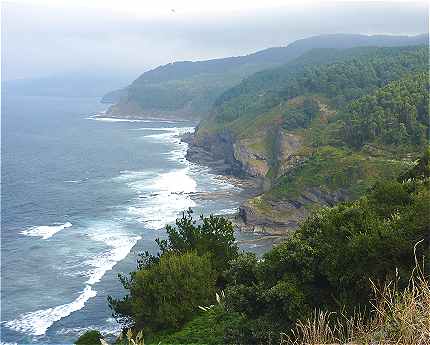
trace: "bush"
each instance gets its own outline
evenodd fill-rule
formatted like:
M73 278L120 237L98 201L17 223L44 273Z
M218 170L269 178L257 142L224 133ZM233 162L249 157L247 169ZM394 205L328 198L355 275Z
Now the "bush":
M228 266L229 262L237 256L238 248L235 242L233 225L230 221L224 218L211 215L208 217L201 216L199 224L192 216L192 210L190 209L183 213L181 218L176 220L176 226L167 225L166 228L168 236L168 240L156 240L160 248L161 255L167 252L184 253L190 251L195 251L200 255L209 255L214 269L221 274Z
M99 331L95 330L90 330L92 331L88 331L81 335L75 343L77 345L101 345L100 338L104 338L103 337Z
M210 260L207 256L199 256L194 251L180 255L173 253L167 253L161 256L159 262L147 268L136 271L126 285L129 291L128 295L121 300L116 300L110 297L108 302L118 316L125 316L132 320L135 328L144 330L146 335L157 331L169 329L176 329L192 318L200 305L209 305L215 295L215 282L216 278Z
M407 286L404 290L399 289L396 281L386 282L381 289L373 285L374 293L372 301L371 318L366 318L358 312L351 315L315 310L314 315L303 321L298 321L295 328L288 332L282 334L281 345L292 345L345 343L368 344L372 343L383 344L407 344L422 345L430 343L430 287L428 278L424 273L424 268L417 264Z
M231 328L235 330L240 329L240 325L244 320L240 314L236 313L227 313L221 306L217 306L201 313L193 319L184 325L184 327L180 330L171 334L157 337L148 342L151 344L197 344L201 345L205 344L210 345L237 343L232 340L238 335L230 334ZM229 336L226 338L226 333Z
M362 198L353 202L343 203L331 208L323 208L317 211L304 222L299 229L286 240L264 255L263 260L258 261L250 255L241 255L231 263L231 267L227 272L226 304L227 310L243 313L249 321L249 326L253 321L256 329L252 328L251 334L255 333L254 340L265 334L279 335L279 330L291 328L297 320L310 315L313 309L318 308L329 311L352 311L358 308L369 310L372 291L369 281L373 281L377 287L385 281L394 279L397 272L397 282L399 290L405 288L414 266L414 245L420 241L415 254L426 263L425 267L429 268L430 229L428 219L430 200L430 193L427 175L414 167L413 172L406 181L387 180L379 182ZM425 166L421 160L416 167Z

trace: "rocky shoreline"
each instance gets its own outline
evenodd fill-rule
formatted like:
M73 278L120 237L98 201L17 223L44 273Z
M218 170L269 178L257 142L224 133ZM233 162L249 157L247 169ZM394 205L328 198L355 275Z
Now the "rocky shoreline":
M240 196L243 201L240 206L238 213L227 215L238 231L259 233L279 239L284 237L296 228L296 224L291 224L287 222L280 222L258 216L247 204L248 201L259 196L264 192L265 186L265 182L264 178L256 176L250 176L243 168L240 162L235 159L233 151L233 143L227 135L208 150L207 147L195 144L194 133L187 133L182 137L182 141L188 144L188 150L186 155L186 159L197 164L207 166L215 173L220 175L234 185L240 187L242 191ZM216 145L217 149L213 150ZM278 242L275 239L274 243Z
M342 189L335 192L329 192L316 187L305 187L295 198L281 199L262 198L264 192L270 189L271 181L256 169L250 169L251 165L257 166L254 161L247 158L250 154L242 154L248 149L242 143L235 141L228 131L218 134L197 139L195 134L189 133L183 136L182 141L189 143L186 159L192 162L209 167L217 174L224 176L232 183L239 186L243 190L242 201L238 213L229 217L239 231L251 232L279 236L287 236L298 227L303 220L317 207L332 206L338 203L349 199L348 193ZM280 156L279 173L287 174L300 167L305 158L297 154L300 147L300 138L292 137L284 134L280 139ZM261 161L267 163L262 157Z

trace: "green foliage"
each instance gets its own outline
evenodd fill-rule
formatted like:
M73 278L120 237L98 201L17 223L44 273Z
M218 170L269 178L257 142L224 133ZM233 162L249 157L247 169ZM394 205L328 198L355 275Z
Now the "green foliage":
M75 343L77 345L101 345L100 338L104 338L103 337L99 331L95 330L90 330L92 331L88 331L81 335Z
M295 102L286 106L285 109L282 109L283 121L282 125L284 129L289 130L293 130L301 128L308 128L310 125L313 119L320 115L320 110L319 103L312 97L305 97L303 102Z
M194 250L200 255L209 254L213 268L218 272L224 271L228 266L229 261L237 256L238 247L235 243L233 224L230 221L222 217L218 217L211 215L208 217L201 216L199 224L192 216L192 209L184 212L181 218L176 220L176 226L167 225L166 228L168 236L168 240L157 240L161 254L172 252L180 254Z
M426 71L428 67L428 47L419 47L385 48L370 48L352 49L348 51L339 51L337 55L329 55L321 54L318 58L305 56L278 68L257 73L246 79L237 86L225 92L215 103L215 121L227 123L243 116L251 116L264 113L282 102L297 96L312 93L320 94L329 98L338 106L344 106L347 102L367 94L393 80L399 79L411 73Z
M332 35L328 36L319 36L297 41L286 47L271 48L244 56L193 62L189 61L174 62L145 72L123 91L125 95L120 98L126 102L132 102L139 105L143 111L171 111L178 110L200 117L207 116L216 99L226 91L239 83L246 77L256 72L284 64L315 48L338 48L343 49L355 46L390 46L416 44L427 41L425 36L396 38L384 36L339 35L341 36ZM339 54L339 49L321 49L321 51L308 55L307 62L326 60Z
M401 182L404 182L411 179L413 180L416 179L424 180L429 178L430 176L430 148L428 145L423 155L414 166L414 167L410 169L406 172L400 176L398 180Z
M133 273L127 284L129 294L121 300L109 299L110 306L119 316L131 318L135 328L144 330L146 334L167 329L176 329L192 318L196 312L199 305L209 305L215 295L215 284L216 276L212 268L210 259L206 256L199 256L194 251L179 255L172 253L167 253L161 256L157 264L154 264L147 268L141 269Z
M344 140L351 146L360 147L365 143L379 141L388 145L425 145L428 141L429 122L430 122L428 103L429 85L429 74L427 72L417 74L392 82L370 95L365 96L351 103L348 107L343 133Z
M131 273L129 278L120 275L120 280L124 288L129 292L123 299L108 298L109 304L113 310L116 317L120 318L125 325L133 325L136 329L145 329L145 335L167 329L176 329L192 318L198 310L198 306L208 305L214 298L216 285L222 282L222 272L228 268L229 262L237 256L238 247L235 243L233 227L230 221L224 218L212 216L206 217L201 216L199 222L193 219L191 209L183 213L182 217L176 220L176 226L166 226L168 238L164 240L156 239L161 252L156 256L151 255L147 252L140 255L136 271Z
M155 336L149 343L152 344L158 344L162 345L173 344L185 344L216 345L230 343L235 337L235 332L239 331L244 320L243 316L238 313L227 313L222 307L218 306L212 308L205 312L202 312L192 320L185 324L179 331L166 335Z
M185 109L201 117L201 113L207 113L216 99L222 92L238 83L245 77L255 72L274 65L262 62L258 64L239 64L237 68L228 70L218 69L209 72L210 68L203 68L192 70L193 62L188 62L183 66L185 71L190 66L190 71L182 73L179 64L172 64L160 67L152 71L145 73L127 88L127 100L136 102L143 110L160 110L171 111Z
M296 197L306 189L318 188L326 192L337 192L342 191L346 196L354 198L360 196L380 178L396 178L407 166L406 162L388 159L384 157L374 157L370 158L364 154L357 152L329 146L324 146L315 150L307 159L304 163L291 171L286 175L278 179L273 188L265 197L270 198L283 198Z
M428 178L418 173L416 178L405 181L381 180L361 198L353 202L343 203L331 208L322 208L317 211L302 224L300 228L283 243L275 247L259 261L249 255L238 256L227 273L226 305L229 310L245 314L248 320L254 320L255 324L266 325L266 333L289 328L300 318L306 317L315 308L337 311L343 308L353 310L359 307L367 307L372 294L370 280L377 284L393 278L397 271L400 286L406 286L414 266L414 245L421 240L416 252L418 258L425 258L427 270L430 263L428 255L430 246L430 226L428 220L430 197ZM418 162L417 167L424 167L423 162L428 158L427 154ZM414 167L411 172L418 171Z

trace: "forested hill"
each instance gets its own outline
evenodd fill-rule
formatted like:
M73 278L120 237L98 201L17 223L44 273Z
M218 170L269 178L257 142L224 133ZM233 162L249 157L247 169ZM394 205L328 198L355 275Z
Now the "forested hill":
M194 138L194 145L189 156L193 158L192 152L207 151L216 161L224 160L228 167L226 172L261 178L263 182L263 194L246 202L241 208L241 215L249 226L265 231L286 232L297 226L313 208L361 196L378 178L392 178L408 167L424 149L429 137L429 115L428 100L429 86L428 63L428 46L388 48L354 48L342 51L330 50L312 51L296 60L277 68L256 73L218 98L212 111L211 117L201 122Z
M317 36L296 41L285 47L269 48L250 55L194 62L189 61L177 62L158 67L150 71L144 73L122 92L115 94L120 96L116 105L110 109L110 115L128 115L154 117L188 117L201 118L206 117L216 98L229 88L239 83L245 78L256 72L283 64L296 58L314 48L329 48L344 49L361 46L389 46L412 45L420 44L428 41L428 35L409 36L373 36L341 34Z
M355 48L343 51L331 50L324 50L312 51L289 63L277 68L260 72L246 79L238 85L226 91L215 101L214 117L217 122L227 122L232 121L242 116L250 116L262 112L288 99L307 93L317 93L328 97L338 106L367 93L376 88L412 72L425 71L427 67L428 46L420 46L416 47L386 48Z

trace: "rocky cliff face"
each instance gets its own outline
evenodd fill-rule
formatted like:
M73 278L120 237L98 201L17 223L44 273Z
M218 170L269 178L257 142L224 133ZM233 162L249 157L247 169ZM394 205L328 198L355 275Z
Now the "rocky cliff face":
M307 159L305 152L304 138L296 132L288 132L280 126L273 126L260 131L255 137L238 138L229 130L202 135L197 130L197 134L184 139L190 144L187 156L189 160L210 166L218 173L235 176L246 179L250 178L259 180L259 195L248 199L239 207L240 226L243 230L281 235L285 235L298 227L299 223L305 219L314 208L322 206L331 206L339 202L347 200L349 196L347 192L343 190L329 192L316 187L306 188L295 197L285 198L280 197L276 198L264 192L269 190L278 177L288 175L290 171L297 168Z
M237 160L235 154L235 142L229 130L211 135L207 135L197 139L197 137L193 135L188 137L184 137L183 140L189 143L189 148L186 157L188 160L211 167L218 173L222 174L231 175L243 178L247 177L247 173L243 166L241 161Z
M299 153L302 146L302 138L297 135L287 133L280 129L276 132L274 152L274 160L255 143L268 133L262 133L260 137L255 139L237 140L231 132L227 130L210 135L196 136L190 136L183 138L190 144L186 159L211 167L218 173L237 176L235 177L258 179L261 193L270 188L270 180L267 176L270 169L276 166L278 175L283 175L303 160ZM296 228L299 222L307 216L309 207L315 204L323 204L330 205L343 197L339 195L326 196L318 190L310 190L305 192L296 200L278 200L264 201L261 196L249 199L241 205L239 214L243 221L241 226L243 230L283 235Z
M245 223L244 230L256 232L284 235L297 228L302 221L307 218L314 208L324 206L332 206L339 202L348 200L348 194L342 190L330 193L317 188L307 188L297 197L293 199L265 199L259 196L248 200L239 207L239 214Z

